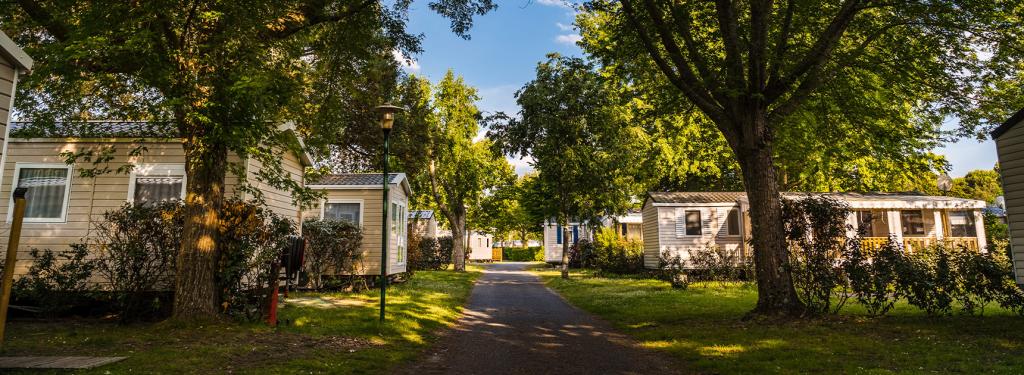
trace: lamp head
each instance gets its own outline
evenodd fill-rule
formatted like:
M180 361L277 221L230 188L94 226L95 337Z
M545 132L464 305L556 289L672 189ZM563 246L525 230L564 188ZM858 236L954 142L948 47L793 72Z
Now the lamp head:
M387 130L392 129L394 123L395 113L405 110L405 108L396 106L389 104L384 104L375 108L381 113L380 125L382 129Z

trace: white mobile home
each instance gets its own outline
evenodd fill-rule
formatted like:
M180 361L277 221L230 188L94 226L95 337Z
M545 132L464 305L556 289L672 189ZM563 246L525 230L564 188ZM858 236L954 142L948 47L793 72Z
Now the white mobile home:
M348 220L360 226L363 232L362 249L354 271L358 275L380 275L383 215L383 175L379 173L331 174L311 183L308 187L325 193L326 197L311 213L314 217ZM388 221L389 238L387 274L403 273L407 271L407 241L408 219L407 208L412 191L404 173L389 174Z
M861 239L863 246L871 248L881 246L891 238L909 250L923 248L940 242L986 252L986 243L982 213L986 203L976 200L905 193L825 193L821 195L842 201L849 205L851 212L847 220L854 230L865 233ZM646 268L656 268L661 253L679 254L683 259L689 258L689 251L715 246L736 252L741 260L752 254L748 244L750 236L749 204L744 192L651 192L643 205L644 229L644 259ZM801 193L783 193L784 197L794 199L809 195Z
M1009 226L1010 247L1017 284L1024 284L1024 124L1024 109L1021 109L993 131L991 135L996 142L1001 178L1005 200L1006 219Z
M552 218L546 221L544 225L544 242L545 262L552 263L560 263L562 259L563 245L566 241L570 247L574 244L583 239L592 240L592 234L586 223L570 222L568 226L559 226L556 220ZM568 238L564 238L563 229L569 229Z
M483 232L473 231L469 234L468 243L468 256L471 261L488 261L493 259L493 253L492 249L493 243L493 236Z
M414 233L424 238L437 238L437 222L434 211L430 210L414 210L409 212L409 227L410 233Z

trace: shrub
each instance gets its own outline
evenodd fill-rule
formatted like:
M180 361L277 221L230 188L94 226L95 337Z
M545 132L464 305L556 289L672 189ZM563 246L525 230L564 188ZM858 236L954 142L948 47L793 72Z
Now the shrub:
M635 241L629 241L622 239L615 233L614 229L608 228L603 228L598 234L595 239L593 259L593 265L602 272L618 274L633 274L643 272L643 243Z
M351 274L359 260L356 254L361 246L362 236L361 229L356 225L347 221L310 219L304 223L303 232L308 244L305 256L305 269L312 287L318 290L325 286L325 275L332 273Z
M444 264L450 264L453 262L454 252L454 239L450 236L443 236L437 238L439 244L440 250L440 257L444 260Z
M837 313L845 303L849 295L849 285L847 276L841 262L847 247L847 233L852 229L846 222L849 212L848 205L832 198L811 196L798 199L783 200L783 218L789 252L792 275L799 296L811 312L816 314Z
M741 265L739 259L739 255L737 250L729 250L720 246L710 246L694 250L688 250L689 260L689 267L691 271L689 274L691 281L713 281L722 284L734 280L739 280L741 272Z
M96 270L113 300L113 307L120 315L121 321L131 321L150 315L166 302L154 291L168 291L173 289L173 274L175 257L180 246L182 222L181 203L170 202L153 205L138 205L126 204L118 209L105 213L102 221L94 224L94 236L89 241L99 254Z
M423 238L414 247L410 242L410 254L409 259L411 268L415 270L441 270L446 269L451 262L451 251L449 246L447 254L444 251L440 241L435 238Z
M96 288L89 282L97 263L89 258L89 248L83 244L73 244L68 251L55 252L49 249L42 250L36 249L31 249L30 254L33 259L33 264L29 269L27 275L17 280L12 287L19 292L17 297L27 299L38 304L43 313L50 316L59 314L81 305L92 296L90 295Z
M504 261L544 261L544 254L543 247L527 247L525 248L507 247L502 249L503 253L502 257Z
M669 282L673 288L685 289L689 286L689 281L685 269L685 262L680 255L672 253L668 251L664 251L659 256L659 264L658 268L654 273L655 278Z
M844 269L849 278L850 286L859 303L865 307L870 315L883 315L891 309L899 297L896 287L899 270L907 268L903 265L907 261L901 248L894 241L890 241L877 250L873 257L869 258L867 253L863 250L858 241L852 241L848 257L843 263Z
M222 222L220 233L222 244L217 265L217 281L225 314L244 320L254 321L263 318L269 299L274 297L271 287L276 280L277 274L272 272L270 266L279 259L282 253L287 249L289 237L296 234L295 226L292 221L276 214L263 206L233 198L226 201L222 210Z
M569 247L569 267L578 268L592 267L594 264L594 243L587 239L580 239Z

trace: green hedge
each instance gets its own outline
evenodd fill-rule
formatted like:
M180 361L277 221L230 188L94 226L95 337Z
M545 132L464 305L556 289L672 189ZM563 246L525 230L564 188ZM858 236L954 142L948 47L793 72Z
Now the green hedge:
M543 246L535 246L537 247L519 248L503 248L503 261L544 261L544 251Z

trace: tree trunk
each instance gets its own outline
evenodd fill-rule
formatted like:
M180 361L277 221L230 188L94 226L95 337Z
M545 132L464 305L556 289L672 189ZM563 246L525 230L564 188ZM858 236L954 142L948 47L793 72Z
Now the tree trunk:
M227 162L227 150L224 145L204 144L196 136L190 136L185 145L187 180L182 241L177 260L174 317L187 319L215 317L218 313L218 291L216 285L216 264L219 253L219 240L220 210L225 196L224 185Z
M771 142L752 142L737 153L741 166L749 202L752 227L754 257L757 276L758 300L754 314L785 316L799 316L805 312L805 307L798 297L791 277L788 251L782 217L782 204L776 172L774 168Z
M466 217L466 209L460 205L456 205L453 208L452 216L449 220L452 232L453 248L452 260L455 271L465 271L466 267L465 261L466 257L465 245L466 243L466 233L465 229Z
M559 225L562 227L558 229L563 232L562 235L563 242L562 244L563 248L561 266L561 276L564 280L569 278L569 253L570 233L568 227L568 220L566 220L566 225Z

